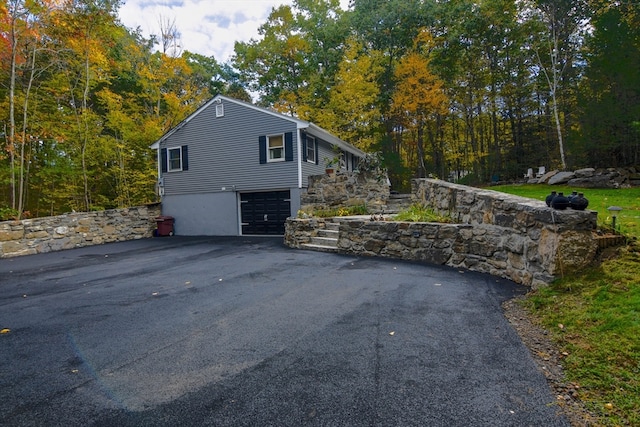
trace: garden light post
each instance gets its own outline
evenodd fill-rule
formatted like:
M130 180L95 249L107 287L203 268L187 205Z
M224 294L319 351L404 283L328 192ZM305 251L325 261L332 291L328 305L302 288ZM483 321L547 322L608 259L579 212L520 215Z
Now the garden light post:
M615 235L616 231L616 220L618 212L622 211L622 208L618 206L611 206L607 208L607 209L612 217L612 225L614 233Z

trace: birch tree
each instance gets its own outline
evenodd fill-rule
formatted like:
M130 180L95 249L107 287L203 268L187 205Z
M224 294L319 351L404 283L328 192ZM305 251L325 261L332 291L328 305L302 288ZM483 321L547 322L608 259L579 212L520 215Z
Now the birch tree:
M538 19L544 30L541 35L540 48L536 50L539 66L548 86L551 99L551 106L558 142L558 146L561 166L564 171L567 167L564 138L564 120L561 109L561 91L568 91L567 77L573 66L581 47L585 27L584 6L583 0L533 0L531 5L533 15Z

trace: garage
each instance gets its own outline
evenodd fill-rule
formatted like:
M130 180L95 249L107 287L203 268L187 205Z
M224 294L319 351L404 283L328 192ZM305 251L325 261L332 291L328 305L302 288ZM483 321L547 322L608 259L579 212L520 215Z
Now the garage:
M291 207L290 190L284 191L277 191L246 193L240 193L242 230L242 235L284 235L286 219L291 216Z

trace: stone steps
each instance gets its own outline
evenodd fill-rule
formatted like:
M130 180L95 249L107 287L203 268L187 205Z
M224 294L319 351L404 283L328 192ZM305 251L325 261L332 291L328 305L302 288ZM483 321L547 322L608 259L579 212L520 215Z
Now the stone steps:
M325 228L318 231L335 232L339 232L339 228L340 224L338 221L337 223L335 219L334 218L333 222L329 222L325 223Z
M317 236L311 237L311 242L302 245L302 248L307 249L325 252L338 252L339 222L326 222L324 228L317 230Z
M390 194L385 211L385 213L397 213L406 209L410 206L412 202L410 194Z
M302 244L302 249L315 250L315 251L326 252L336 253L339 251L338 250L337 246L319 245L318 244L306 243L307 244Z

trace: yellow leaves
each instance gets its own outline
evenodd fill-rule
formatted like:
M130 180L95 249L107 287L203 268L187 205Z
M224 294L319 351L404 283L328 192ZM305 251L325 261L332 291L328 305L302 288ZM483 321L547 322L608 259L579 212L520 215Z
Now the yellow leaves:
M374 142L372 129L378 125L381 114L377 106L377 100L379 93L377 79L382 70L380 65L381 55L378 51L371 51L366 54L361 54L362 47L354 38L347 41L344 57L339 66L335 79L336 83L330 92L329 104L321 112L315 112L314 120L322 127L362 149L367 150Z
M446 104L447 98L444 92L442 81L436 76L429 71L429 61L421 55L416 53L411 53L401 60L396 69L395 76L397 82L396 91L392 97L392 101L395 108L400 111L405 111L412 115L418 115L424 117L435 114L443 114L446 110Z
M433 48L434 44L434 39L430 31L424 28L422 28L414 40L414 51L419 52L428 53Z
M0 330L0 334L7 334L11 332L11 330L7 328L4 328Z
M427 51L433 43L433 36L427 31L421 31L414 41L414 50L401 59L396 68L394 75L396 82L396 90L392 98L394 109L402 115L408 115L411 123L416 118L423 120L432 115L443 114L447 112L447 99L442 81L430 71L429 58L422 52L426 47Z
M300 109L304 110L303 106L299 105L299 100L297 94L292 91L287 90L283 90L280 97L280 100L274 104L274 109L280 113L289 115L295 112L299 117L304 116L301 113Z

